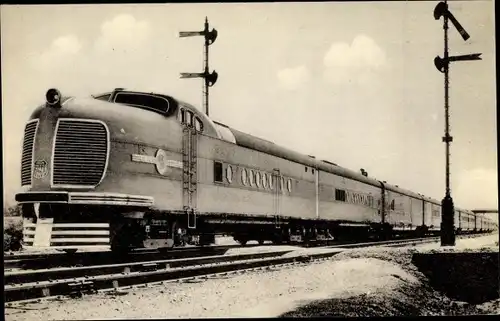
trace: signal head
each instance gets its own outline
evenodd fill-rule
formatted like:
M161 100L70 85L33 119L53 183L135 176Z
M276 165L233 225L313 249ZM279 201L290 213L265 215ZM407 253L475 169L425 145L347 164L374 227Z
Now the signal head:
M216 40L218 33L216 29L212 29L212 31L208 32L207 32L205 36L208 43L210 46Z
M448 11L448 6L447 4L443 2L439 2L436 6L434 10L434 18L437 20L439 20L441 16L445 15Z
M205 77L205 80L208 86L211 87L215 84L218 78L218 73L214 70L211 74L207 74Z
M438 56L437 55L434 59L434 63L436 68L441 72L444 73L446 67L446 63L445 59L443 59Z

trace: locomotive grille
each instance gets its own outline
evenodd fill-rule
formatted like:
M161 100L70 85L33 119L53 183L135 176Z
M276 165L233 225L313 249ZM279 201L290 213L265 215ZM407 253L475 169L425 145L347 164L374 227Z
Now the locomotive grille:
M38 123L38 120L36 120L31 122L26 125L24 135L22 155L21 172L21 180L22 186L29 185L31 184L32 165L33 159L33 151L34 139Z
M103 123L96 121L61 119L58 124L55 143L53 159L53 185L76 186L80 186L93 187L100 182L106 169L108 153L109 135L107 129Z

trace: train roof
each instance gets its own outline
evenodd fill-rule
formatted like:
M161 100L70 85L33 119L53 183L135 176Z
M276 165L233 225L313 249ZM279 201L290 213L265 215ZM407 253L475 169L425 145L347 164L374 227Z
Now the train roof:
M228 127L234 135L237 145L285 159L308 166L358 181L377 187L381 187L381 183L377 180L364 176L353 171L325 161L318 160L310 156L302 154L280 146L274 143L257 137L237 130L233 128Z
M158 113L168 116L177 115L177 111L181 108L185 108L190 110L203 121L207 130L206 134L231 143L247 148L265 153L318 169L327 172L368 184L377 187L383 187L390 191L399 193L416 198L428 201L437 205L441 205L440 201L425 196L399 187L361 174L357 172L340 166L332 162L325 160L319 160L312 156L302 154L269 141L237 130L219 122L214 121L205 114L192 105L171 96L158 93L127 90L123 88L117 88L110 92L107 92L91 96L95 99L112 103L123 104ZM458 209L457 210L469 213L475 215L470 211ZM64 97L63 102L74 97Z
M108 101L116 103L121 103L166 114L172 113L172 109L177 109L181 107L187 108L194 112L207 126L210 130L208 134L222 140L247 148L265 153L318 169L361 182L377 187L383 187L388 190L419 199L425 199L432 203L440 205L439 201L428 198L422 195L400 187L396 185L389 184L370 177L365 176L355 171L340 166L327 160L318 160L313 156L305 155L284 147L278 145L270 141L239 131L224 124L213 120L205 114L192 105L178 99L162 94L150 92L145 92L126 90L123 88L116 88L115 90L97 95L93 95L94 98ZM121 96L123 101L118 101Z

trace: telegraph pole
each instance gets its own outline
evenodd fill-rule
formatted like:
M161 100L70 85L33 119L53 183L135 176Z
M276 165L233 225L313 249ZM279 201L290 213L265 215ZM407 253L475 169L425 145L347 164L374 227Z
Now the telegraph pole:
M209 87L212 87L216 82L218 78L218 74L215 70L211 73L209 73L209 67L208 63L209 59L209 47L216 39L218 34L217 30L213 29L210 32L209 29L208 18L206 17L203 31L191 32L180 32L178 37L204 36L205 40L204 47L204 71L201 73L181 73L181 78L204 78L204 89L203 93L204 99L203 103L205 112L209 117Z
M450 186L450 144L454 138L450 135L449 116L449 63L454 61L481 60L480 54L474 54L458 56L449 56L448 43L448 20L450 20L462 37L465 42L471 37L455 18L448 9L447 0L443 2L439 2L434 10L434 16L437 21L443 16L444 42L444 50L443 59L438 56L434 59L434 64L439 71L444 73L444 96L445 118L445 134L442 140L446 145L446 187L445 196L442 202L441 244L441 246L455 246L454 220L454 206Z

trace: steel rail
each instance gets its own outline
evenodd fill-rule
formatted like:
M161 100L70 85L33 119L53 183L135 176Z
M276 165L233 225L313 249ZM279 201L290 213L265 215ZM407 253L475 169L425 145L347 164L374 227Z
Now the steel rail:
M162 259L168 259L205 256L212 254L223 254L230 249L242 247L240 245L219 245L221 246L179 248L170 249L166 251L150 250L145 250L133 251L126 254L116 253L111 251L79 252L71 254L63 253L19 254L4 257L4 269L13 269L17 268L32 269L38 269L69 266L106 264L143 261L147 260ZM253 244L246 247L258 246Z
M280 256L264 257L253 257L240 255L241 260L220 262L206 259L205 263L197 265L187 265L174 267L165 265L151 265L152 270L144 270L134 271L122 270L118 274L107 271L99 275L49 281L42 281L19 284L9 284L4 287L5 302L28 301L35 299L44 298L69 294L78 295L85 293L94 293L98 290L115 289L131 286L200 276L214 274L259 268L299 262L309 262L320 259L328 258L350 249L339 246L336 248L324 248L328 252L303 254L297 254L289 256L282 256L286 251ZM435 242L436 238L428 238L381 242L364 243L363 247L370 247L387 246L391 247L402 246L413 243ZM193 258L190 262L195 262L197 258Z
M293 250L277 250L279 251L256 253L229 255L220 255L199 257L180 259L174 259L158 260L142 262L133 262L105 265L100 265L80 267L47 269L40 270L4 272L4 284L8 285L48 281L54 281L59 279L85 277L108 274L128 273L169 268L175 268L232 261L246 260L257 258L263 258L283 255Z
M258 244L240 245L234 244L232 245L225 245L202 247L172 248L166 251L150 250L143 249L135 250L126 254L118 254L111 251L91 252L81 252L72 254L60 253L22 254L17 254L4 257L4 270L23 269L45 269L59 267L100 265L135 262L151 260L173 259L177 258L196 257L211 255L220 255L233 248L254 247L262 246ZM312 241L309 245L304 243L294 244L283 244L286 245L308 247L328 246L333 248L338 247L352 248L374 244L387 244L382 242L396 242L409 239L405 236L394 238L389 241L382 241L364 242L345 240ZM466 237L478 235L479 234L463 234L457 237ZM282 246L275 244L267 244L263 246ZM428 238L437 237L429 234Z

